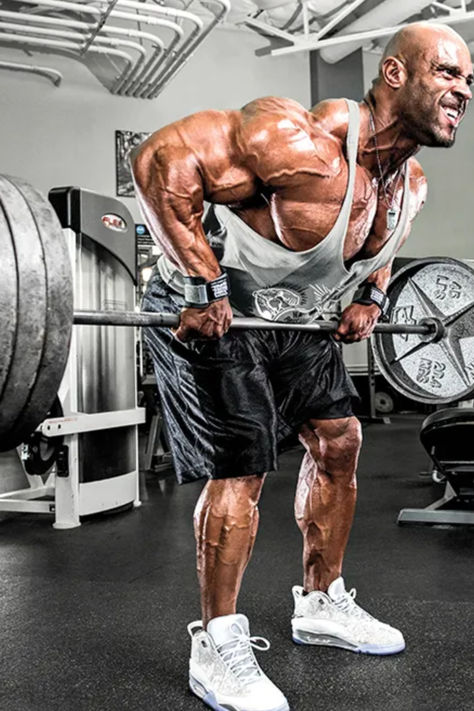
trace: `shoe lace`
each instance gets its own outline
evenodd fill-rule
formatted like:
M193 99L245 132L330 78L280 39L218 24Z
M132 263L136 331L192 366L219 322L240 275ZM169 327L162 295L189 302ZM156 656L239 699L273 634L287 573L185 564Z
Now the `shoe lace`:
M231 630L233 634L233 639L218 646L217 649L226 666L226 674L231 673L242 683L246 685L250 684L258 680L262 676L262 672L254 655L253 648L263 651L267 651L270 647L269 641L263 637L249 636L239 623L233 623Z
M342 611L360 619L372 619L371 615L355 603L355 598L357 593L355 588L353 588L349 591L347 591L340 596L337 600L333 601L336 606Z

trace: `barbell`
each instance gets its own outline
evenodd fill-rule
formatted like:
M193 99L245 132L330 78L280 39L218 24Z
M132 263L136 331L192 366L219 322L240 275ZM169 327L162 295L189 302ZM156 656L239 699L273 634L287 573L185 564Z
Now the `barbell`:
M74 311L73 320L74 325L94 325L177 328L180 322L179 315L165 312L127 311L84 311ZM252 317L234 317L230 325L230 329L284 330L334 333L338 327L337 321L315 321L307 323L276 322ZM446 330L441 319L434 318L425 318L414 324L377 323L374 330L379 333L390 333L417 334L425 337L430 341L436 341L444 337Z
M179 315L167 313L101 311L73 311L71 259L57 216L48 201L24 180L0 175L0 334L0 451L11 449L26 439L44 419L57 393L67 363L72 325L178 327ZM396 274L389 288L391 303L390 322L376 324L374 344L376 358L382 372L399 391L423 402L450 402L467 396L474 388L474 272L462 262L445 258L415 261ZM338 327L336 321L317 321L310 323L271 322L255 318L235 318L230 327L234 329L302 330L312 332L334 332Z

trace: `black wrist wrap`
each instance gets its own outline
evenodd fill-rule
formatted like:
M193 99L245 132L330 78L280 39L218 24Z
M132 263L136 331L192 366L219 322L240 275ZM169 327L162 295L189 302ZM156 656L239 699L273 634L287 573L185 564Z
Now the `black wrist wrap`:
M376 304L380 309L382 318L386 318L389 311L390 301L386 294L372 283L365 282L355 292L353 299L353 303L358 303L366 305Z
M224 271L220 276L211 281L207 281L202 277L184 276L184 288L185 306L195 308L204 308L213 302L226 297L230 295L230 288L227 274Z

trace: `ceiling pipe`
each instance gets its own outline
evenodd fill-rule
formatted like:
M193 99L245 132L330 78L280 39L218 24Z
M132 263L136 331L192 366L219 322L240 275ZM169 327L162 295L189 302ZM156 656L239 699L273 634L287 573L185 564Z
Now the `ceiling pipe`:
M29 24L46 24L55 27L65 27L87 32L94 26L93 23L86 23L88 22L31 14L23 14L18 17L18 13L0 10L0 18L8 19L13 18ZM104 30L106 35L113 34L136 38L149 41L154 50L150 61L152 61L161 55L165 48L164 43L158 36L140 30L136 30L117 27L108 25ZM134 68L130 76L126 77L119 76L111 90L114 93L122 93L138 75L139 78L143 63L142 61L139 66ZM23 28L25 25L16 25L14 29ZM0 29L2 25L6 28L6 23L0 23Z
M20 72L32 73L38 75L43 76L52 82L57 87L59 87L64 76L58 71L54 69L37 65L30 65L16 62L4 61L0 60L0 70L8 70Z
M5 36L3 28L14 31L17 37L22 38L24 33L49 37L55 37L68 40L80 40L74 45L80 55L83 56L83 48L85 45L86 39L82 33L75 31L70 31L62 29L30 27L13 23L0 22L0 42ZM95 44L88 49L97 48L101 46L114 48L123 47L136 51L138 54L138 58L135 63L131 65L129 72L119 74L117 80L127 81L129 76L135 72L139 72L145 60L146 55L146 51L141 44L125 40L119 40L107 37L96 36L94 43Z
M86 40L83 34L79 32L71 30L70 31L62 29L31 27L16 23L4 22L0 22L0 40L4 35L3 28L8 30L17 31L19 38L24 32L38 35L56 37L64 39L79 40L77 44L79 50L83 50L81 46ZM142 57L146 56L146 50L138 43L125 40L119 40L107 37L96 37L95 43L116 48L122 46L135 50Z
M123 19L129 21L144 23L156 27L167 29L174 33L174 37L168 50L163 49L160 53L155 53L139 72L120 76L112 88L111 92L123 94L126 89L126 95L132 95L142 99L140 91L136 90L132 94L131 90L136 88L142 82L154 73L168 55L172 53L185 33L181 26L167 19L163 19L163 14L171 17L176 14L185 19L190 19L199 26L203 26L203 22L192 14L181 11L175 11L168 8L159 8L146 6L142 3L128 3L135 8L139 8L142 12L138 13L126 12L119 10L114 10L110 15L115 19ZM61 10L69 10L91 15L97 19L101 17L101 13L98 8L80 3L75 3L68 0L18 0L37 7L39 5ZM151 13L144 16L143 11ZM164 55L160 62L160 54Z
M27 5L34 6L35 13L9 14L7 10L0 10L0 18L17 21L0 23L0 41L17 44L21 43L36 46L46 51L49 44L53 52L59 48L86 54L84 48L99 54L107 54L126 59L126 70L122 71L110 91L142 98L153 98L188 59L194 50L229 10L229 0L208 0L201 3L215 16L207 25L197 16L188 11L149 4L135 0L99 0L92 5L86 2L76 2L68 0L18 0L19 9ZM109 18L124 20L136 24L141 23L171 31L174 35L168 48L160 37L135 29L105 25L101 29L100 24L104 17L104 10ZM90 22L60 17L56 18L35 14L45 8L49 8L89 16ZM124 37L150 42L154 50L149 57L141 44L121 39ZM134 66L129 55L115 48L124 47L139 52L139 58ZM187 35L178 22L191 22L194 27ZM41 36L61 39L42 40ZM98 36L91 42L91 36L100 32Z
M300 39L295 38L293 45L272 50L269 52L273 56L279 56L306 51L315 51L330 47L357 42L359 47L367 43L365 41L386 37L390 37L404 27L409 26L410 23L402 23L402 24L380 29L369 30L348 35L344 35L336 36L318 41ZM469 22L474 20L474 10L452 15L448 15L427 21L428 24L439 23L449 25L454 25Z
M187 51L182 55L156 79L158 82L153 91L145 93L144 98L156 98L161 91L166 87L169 82L185 65L191 56L194 50L205 38L212 30L228 13L231 7L230 0L207 0L207 4L215 4L220 8L213 20L202 34L200 38L188 47Z
M29 37L20 37L19 35L11 33L3 33L0 38L9 45L32 45L43 49L44 51L65 50L69 51L76 60L83 61L77 54L77 44L71 41L63 41L52 39L45 39ZM101 47L91 47L89 51L95 54L104 54L119 57L125 61L126 65L123 73L128 74L134 62L127 53L120 50Z
M431 4L428 0L383 0L383 1L344 28L340 33L336 33L331 39L335 39L348 34L352 34L361 31L370 30L399 24L411 16L416 14ZM341 45L331 46L320 50L320 55L327 63L335 63L347 56L363 45L362 41L358 42L356 41Z

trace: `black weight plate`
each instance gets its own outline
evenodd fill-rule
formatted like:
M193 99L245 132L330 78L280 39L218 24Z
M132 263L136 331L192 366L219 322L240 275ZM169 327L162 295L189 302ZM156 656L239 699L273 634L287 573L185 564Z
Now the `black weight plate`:
M56 460L64 439L62 436L54 437L45 437L40 431L36 431L27 437L23 445L23 450L22 455L23 465L27 473L31 475L43 475L50 471ZM49 418L63 417L63 409L59 397L56 396L52 406L45 416Z
M11 241L15 252L17 287L17 325L7 380L1 394L0 409L0 452L18 445L44 418L56 394L66 363L72 319L72 302L70 265L64 240L56 216L46 200L23 181L0 175L0 202L8 223ZM69 286L63 287L66 279ZM66 313L69 320L65 324Z
M8 222L0 205L0 335L0 404L10 369L16 336L17 318L17 282L15 252L13 246Z
M43 251L43 257L46 273L46 291L47 303L44 344L35 382L30 392L29 398L11 434L11 440L17 442L22 441L46 416L58 390L68 360L73 314L73 295L71 261L59 221L49 202L26 182L15 178L15 184L27 201L36 224Z
M30 390L36 379L37 370L41 357L45 335L46 299L46 277L41 246L34 220L23 197L12 183L4 177L0 175L0 199L9 227L15 254L17 281L17 325L8 376L2 394L0 410L0 444L2 449L10 449L10 434L22 411L29 397Z
M428 258L413 261L395 274L388 288L390 303L390 322L400 324L411 324L431 316L440 319L447 329L446 337L438 342L427 342L426 337L413 334L376 333L373 339L374 353L381 372L394 388L406 396L419 402L435 404L447 404L471 397L474 392L474 270L463 262L450 258Z

